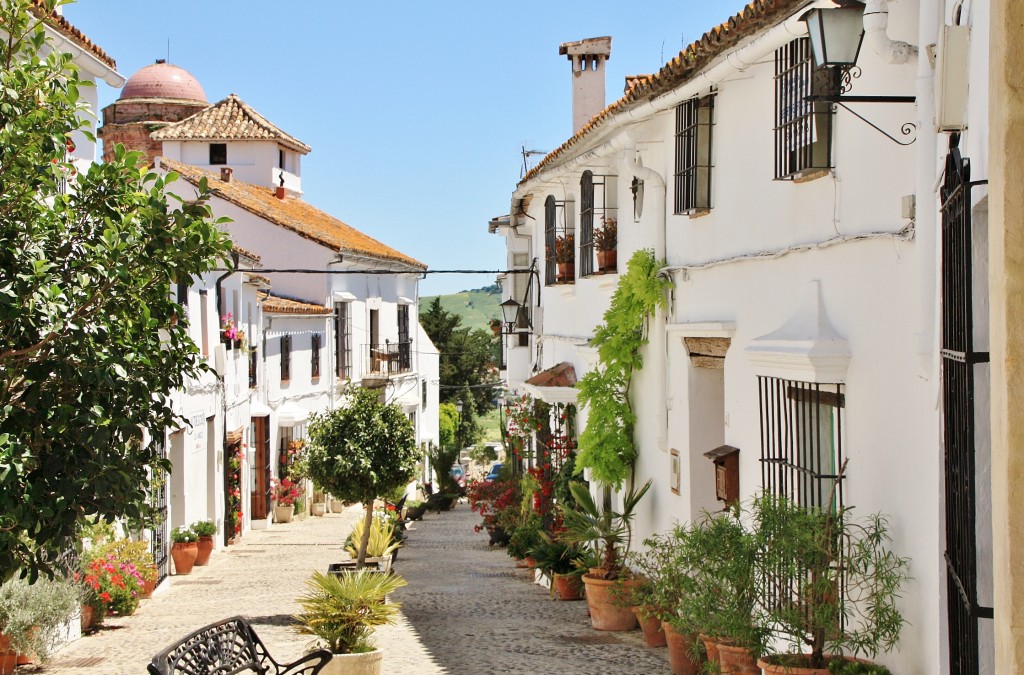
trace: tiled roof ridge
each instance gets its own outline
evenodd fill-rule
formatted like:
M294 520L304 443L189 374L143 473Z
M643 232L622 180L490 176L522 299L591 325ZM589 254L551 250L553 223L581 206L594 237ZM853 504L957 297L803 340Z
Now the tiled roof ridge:
M314 302L297 298L265 292L264 311L275 313L329 314L333 311L331 308ZM284 304L276 305L277 309L274 309L275 302ZM270 308L266 307L269 303Z
M79 29L72 24L62 15L46 12L44 0L33 0L31 11L44 22L82 47L112 69L116 70L116 61L106 53L103 49L93 42Z
M176 172L191 184L197 185L200 179L205 177L211 190L215 196L257 216L335 251L352 253L382 260L398 262L424 271L427 265L392 248L303 200L296 198L278 199L273 189L233 179L230 183L223 182L218 175L204 169L161 157L160 162L165 167ZM317 226L325 223L312 223L311 219L319 219L325 222L327 227Z
M602 126L610 118L644 102L652 100L687 81L717 57L746 37L811 0L752 0L739 12L724 22L714 27L681 51L654 75L638 76L622 97L609 105L560 146L549 153L520 180L519 185L527 183L543 171L558 158Z
M227 97L198 111L189 117L162 127L150 135L155 140L261 140L257 137L226 133L217 133L227 126L238 126L237 122L231 121L236 115L244 116L245 120L255 126L265 135L265 139L277 139L299 152L308 153L312 148L281 129L259 113L236 94L231 92ZM209 131L195 128L205 123L213 130ZM225 119L220 119L218 113L222 110L226 110Z

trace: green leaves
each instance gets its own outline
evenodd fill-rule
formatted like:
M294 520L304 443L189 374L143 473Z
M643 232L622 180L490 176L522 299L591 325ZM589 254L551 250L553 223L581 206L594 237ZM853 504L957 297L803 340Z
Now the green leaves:
M667 301L665 292L671 285L669 280L657 274L663 263L656 260L652 250L646 249L636 252L630 259L604 316L605 323L597 328L592 345L598 349L599 366L588 373L578 383L580 404L588 406L588 422L579 440L579 453L577 459L577 474L589 467L593 479L619 488L630 476L636 453L633 434L636 418L629 400L629 389L633 371L642 368L641 348L647 344L647 325L657 309L666 307Z
M161 180L139 170L140 155L118 148L113 161L81 171L67 160L71 134L88 134L83 85L69 55L54 52L38 57L45 36L24 0L0 3L0 27L14 39L0 42L0 59L10 66L0 71L0 269L5 270L0 286L0 581L20 570L46 571L75 534L76 522L86 515L138 516L153 466L164 463L146 438L157 439L179 424L168 395L204 368L183 325L171 325L177 308L169 292L172 279L188 279L214 269L231 248L226 236L210 223L205 193L197 201L168 207Z

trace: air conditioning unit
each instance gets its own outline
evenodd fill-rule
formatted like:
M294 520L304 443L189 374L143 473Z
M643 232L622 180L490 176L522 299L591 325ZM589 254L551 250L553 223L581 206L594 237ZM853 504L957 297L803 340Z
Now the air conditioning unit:
M942 26L936 53L936 125L941 132L958 132L967 128L967 103L969 86L968 79L970 26L950 26Z

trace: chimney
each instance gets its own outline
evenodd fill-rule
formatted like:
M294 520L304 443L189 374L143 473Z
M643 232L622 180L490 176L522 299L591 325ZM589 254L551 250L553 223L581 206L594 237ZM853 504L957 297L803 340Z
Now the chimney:
M566 55L572 64L573 86L573 134L577 132L597 114L605 108L605 63L610 57L612 37L605 36L564 43L559 46L559 55Z
M286 198L286 187L281 186L276 187L275 195L278 199L283 200Z
M221 180L224 182L229 183L232 181L233 169L229 167L221 167Z

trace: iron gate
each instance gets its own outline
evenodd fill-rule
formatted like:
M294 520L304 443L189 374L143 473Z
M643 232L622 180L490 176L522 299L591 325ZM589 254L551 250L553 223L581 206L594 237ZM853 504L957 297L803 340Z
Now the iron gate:
M941 193L942 207L942 362L946 543L948 637L950 656L950 672L954 675L973 675L979 672L979 618L993 618L993 609L978 605L977 577L975 469L975 364L989 362L989 353L974 351L972 236L971 206L973 188L988 181L970 181L970 162L959 154L957 135L952 135L946 161L944 183Z
M153 509L151 520L151 549L155 565L157 569L157 585L169 576L169 565L168 561L169 551L167 536L168 488L167 484L168 476L167 472L160 469L156 469L150 486ZM167 453L166 445L161 443L158 451L161 459L166 459Z

